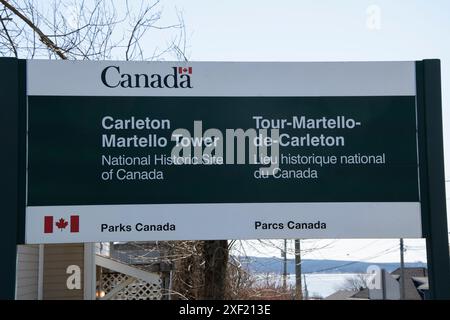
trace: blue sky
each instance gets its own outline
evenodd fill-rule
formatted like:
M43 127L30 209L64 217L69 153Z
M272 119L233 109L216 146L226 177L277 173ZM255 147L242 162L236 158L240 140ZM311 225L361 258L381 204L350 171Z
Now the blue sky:
M450 32L450 1L438 0L429 1L421 0L372 1L360 0L295 0L275 1L255 0L237 1L167 0L163 2L167 19L173 19L170 15L174 8L182 11L187 30L187 57L193 61L323 61L418 60L428 58L440 58L442 62L443 109L446 176L450 178L450 43L447 39ZM355 259L375 261L399 261L398 240L371 240L305 241L305 248L317 246L327 248L309 251L304 258ZM407 240L406 261L425 261L424 240ZM248 254L279 256L278 241L266 247L252 241L244 248ZM379 9L380 29L374 29L367 26L369 6Z

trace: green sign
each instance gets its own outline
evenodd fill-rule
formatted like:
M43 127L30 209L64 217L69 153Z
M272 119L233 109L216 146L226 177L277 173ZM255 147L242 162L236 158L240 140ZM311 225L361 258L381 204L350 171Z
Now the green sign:
M406 96L383 97L111 97L31 96L29 100L29 133L28 206L128 204L306 202L419 202L418 179L415 98ZM264 145L259 132L265 129L279 129L279 156L251 154L252 147ZM237 152L244 143L245 163L239 164ZM178 128L185 128L191 135L172 134ZM220 133L207 139L204 134L214 128ZM201 121L200 135L195 136L194 124ZM183 149L172 156L172 150L178 145ZM266 174L259 168L271 166ZM243 139L239 130L249 133ZM274 143L269 131L267 141ZM200 156L196 155L195 149L200 149Z
M180 63L72 62L28 61L27 66L27 219L26 242L31 243L200 239L294 238L422 237L422 211L419 183L418 115L415 64L410 62L335 63Z
M413 62L367 62L287 63L163 62L59 61L0 59L3 73L1 118L3 176L1 199L6 216L0 232L5 249L4 282L0 296L14 297L16 244L124 241L290 238L426 238L430 289L432 298L449 298L450 269L446 212L442 136L440 64L436 59Z

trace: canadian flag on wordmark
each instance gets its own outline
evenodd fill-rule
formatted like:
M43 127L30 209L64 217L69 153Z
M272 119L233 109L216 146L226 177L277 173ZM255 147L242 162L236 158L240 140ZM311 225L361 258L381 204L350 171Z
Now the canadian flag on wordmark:
M182 74L189 73L187 74L192 74L192 67L178 67L178 72L180 75Z
M69 221L64 219L62 217L55 221L53 216L44 216L44 233L53 233L54 231L54 225L58 230L62 231L65 230L68 226L71 233L78 233L79 231L79 216L77 215L71 215L69 219Z

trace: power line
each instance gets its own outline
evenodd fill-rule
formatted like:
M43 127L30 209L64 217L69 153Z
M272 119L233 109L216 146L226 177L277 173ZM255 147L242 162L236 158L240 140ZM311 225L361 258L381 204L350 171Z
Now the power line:
M387 254L393 252L393 251L398 249L399 245L395 245L395 246L384 250L373 256L362 259L360 260L362 261L353 261L348 263L333 267L326 268L313 272L314 273L320 273L325 271L336 270L351 265L359 263L364 263L364 261L371 260Z

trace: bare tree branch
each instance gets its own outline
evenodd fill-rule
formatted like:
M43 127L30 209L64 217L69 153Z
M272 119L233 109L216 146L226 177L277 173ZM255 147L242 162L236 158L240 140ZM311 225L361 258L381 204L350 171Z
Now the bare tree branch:
M7 18L5 19L0 16L0 20L3 30L4 30L8 40L14 53L14 55L17 59L18 57L18 55L16 47L8 31L8 30L5 25L4 20L8 19L12 19L11 18Z
M37 26L18 10L13 6L5 0L0 0L1 5L2 4L28 25L35 33L39 35L41 42L43 43L54 52L62 59L67 59L67 58L60 48L41 31Z
M18 57L32 58L39 57L52 59L61 57L53 50L55 45L67 59L106 60L110 59L121 60L160 60L172 55L177 60L187 60L187 56L183 51L181 43L186 43L184 25L180 17L175 14L176 23L170 21L166 24L162 24L162 8L159 0L150 1L146 0L125 1L117 2L113 0L50 0L46 2L35 0L1 0L6 2L25 17L52 42L52 46L44 39L22 19L18 18L10 21L5 21L5 27L11 39L0 26L0 55L16 55L10 43L14 43ZM160 39L173 38L165 44ZM17 16L5 7L9 14Z

